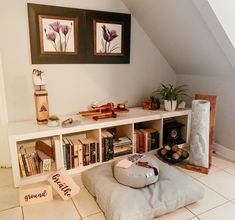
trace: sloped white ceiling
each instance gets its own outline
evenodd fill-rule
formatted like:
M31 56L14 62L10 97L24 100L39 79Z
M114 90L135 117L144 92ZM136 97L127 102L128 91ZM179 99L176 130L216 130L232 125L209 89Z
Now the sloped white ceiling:
M203 75L234 75L234 70L230 61L211 30L208 26L194 1L184 0L179 0L175 1L169 0L123 0L123 1L146 32L176 72L178 74ZM202 2L206 3L206 0L199 0ZM213 28L219 28L217 26Z

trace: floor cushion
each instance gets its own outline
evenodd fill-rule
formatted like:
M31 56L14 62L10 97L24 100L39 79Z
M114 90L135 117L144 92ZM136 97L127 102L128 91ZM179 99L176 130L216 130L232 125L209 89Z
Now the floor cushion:
M155 159L156 159L159 165L159 180L155 183L140 189L135 189L118 183L113 176L113 163L106 163L86 171L82 173L82 179L83 183L90 193L95 197L98 204L105 214L107 220L150 220L156 217L175 210L186 205L193 203L203 198L204 194L204 189L199 185L190 177L182 173L157 159L154 155L150 155Z
M120 160L117 160L114 164L114 169L113 173L116 180L120 183L124 185L129 186L135 188L141 188L154 183L157 182L159 175L159 167L156 159L146 155L138 161L141 162L147 162L151 167L152 168L148 168L134 164L130 167L127 169L122 168L116 165L118 164Z

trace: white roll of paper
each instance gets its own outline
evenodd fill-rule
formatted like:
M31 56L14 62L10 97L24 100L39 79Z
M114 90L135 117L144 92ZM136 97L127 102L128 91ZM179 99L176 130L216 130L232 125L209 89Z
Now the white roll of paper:
M205 100L193 100L192 103L192 118L191 125L190 146L190 158L189 160L190 164L199 166L207 168L209 168L209 139L210 107L210 102Z

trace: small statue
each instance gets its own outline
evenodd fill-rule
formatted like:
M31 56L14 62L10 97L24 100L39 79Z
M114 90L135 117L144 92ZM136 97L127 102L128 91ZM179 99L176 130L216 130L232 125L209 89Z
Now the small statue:
M45 73L42 71L37 69L33 69L33 74L32 72L33 76L33 84L36 86L40 86L40 90L41 90L41 86L42 86L46 85L45 78Z

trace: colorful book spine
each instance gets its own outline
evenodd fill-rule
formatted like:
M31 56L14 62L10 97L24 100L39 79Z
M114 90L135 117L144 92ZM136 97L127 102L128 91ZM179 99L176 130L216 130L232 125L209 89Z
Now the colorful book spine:
M18 157L20 169L22 177L26 177L26 174L23 162L21 153L18 153Z

